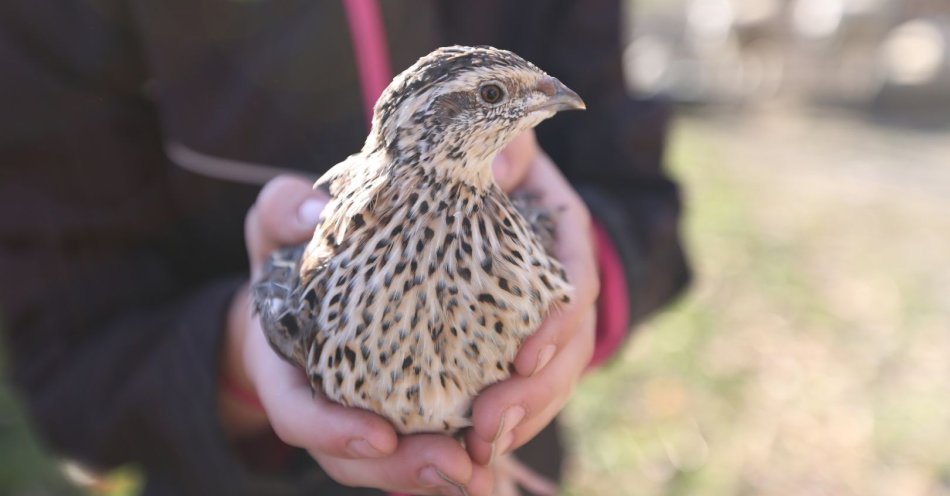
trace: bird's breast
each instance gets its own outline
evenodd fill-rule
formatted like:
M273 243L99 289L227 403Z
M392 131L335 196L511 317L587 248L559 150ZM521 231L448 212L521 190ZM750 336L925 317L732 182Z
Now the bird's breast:
M526 222L504 198L477 195L460 187L424 190L388 190L378 199L373 211L362 212L359 226L351 226L323 267L326 290L318 312L319 348L312 354L310 366L317 373L328 396L343 403L370 409L390 418L401 432L454 431L466 425L471 399L484 387L509 376L509 367L522 341L537 328L550 306L567 295L571 288L561 276L560 266L544 252Z

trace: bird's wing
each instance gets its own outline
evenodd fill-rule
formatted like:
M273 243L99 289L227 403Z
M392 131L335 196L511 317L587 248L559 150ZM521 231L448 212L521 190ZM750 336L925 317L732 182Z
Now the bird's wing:
M538 195L530 192L519 191L511 194L509 198L515 208L525 219L547 253L553 256L556 237L557 212L553 211L542 203Z
M362 162L362 158L360 154L354 154L330 168L315 182L313 188L324 192L331 198L336 197L346 183L347 178L352 175L358 164Z
M259 316L264 333L273 349L286 360L304 367L310 342L314 331L303 323L312 320L301 315L300 300L300 280L299 265L305 244L280 248L271 254L266 261L262 273L261 279L253 285L252 296L255 313Z
M314 189L322 190L332 198L322 213L322 222L315 234L314 241L320 234L328 240L326 248L331 249L343 241L353 224L368 221L363 217L367 211L372 209L372 205L387 181L387 177L379 172L379 167L374 164L376 157L367 157L361 154L355 154L331 168L314 183ZM311 253L317 243L311 243L305 258L320 256L321 249Z
M316 181L314 188L325 192L331 197L321 215L321 222L315 229L312 239L304 244L278 249L268 257L260 280L253 287L254 308L259 315L263 329L271 345L283 358L306 369L312 344L325 338L318 330L318 312L326 292L328 272L327 266L355 222L364 222L355 217L368 208L385 181L374 177L366 158L358 153L334 166Z

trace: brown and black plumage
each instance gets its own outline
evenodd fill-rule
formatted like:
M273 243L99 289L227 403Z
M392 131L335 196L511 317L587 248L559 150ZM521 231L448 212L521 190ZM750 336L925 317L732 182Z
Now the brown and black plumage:
M560 264L544 245L551 235L551 219L544 211L524 214L493 181L490 165L497 152L515 136L562 110L584 108L582 100L557 80L511 52L488 47L453 46L433 51L394 79L376 104L372 128L362 151L332 168L314 185L331 196L310 243L280 250L269 259L262 279L254 288L255 306L269 341L279 355L306 370L314 387L339 403L371 410L391 420L399 432L452 432L469 425L471 401L485 387L510 376L509 367L522 341L533 332L553 306L570 300L571 287Z

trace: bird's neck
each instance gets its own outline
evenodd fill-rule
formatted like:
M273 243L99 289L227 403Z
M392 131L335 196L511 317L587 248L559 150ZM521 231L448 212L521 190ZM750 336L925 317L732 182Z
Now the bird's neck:
M444 130L415 126L399 128L388 136L377 139L373 146L373 152L384 155L377 163L387 164L390 170L385 173L395 176L423 175L443 184L461 183L474 189L479 192L487 192L494 184L491 168L491 164L498 150L488 146L480 146L469 137L444 132Z

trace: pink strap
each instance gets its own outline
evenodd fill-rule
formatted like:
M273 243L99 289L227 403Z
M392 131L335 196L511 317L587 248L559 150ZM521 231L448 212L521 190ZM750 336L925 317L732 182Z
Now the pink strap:
M386 36L378 0L342 0L348 20L359 75L367 126L371 126L374 105L392 78Z
M613 355L624 341L630 321L629 296L623 263L605 228L598 223L594 222L595 247L601 285L600 295L597 302L597 322L595 350L589 367L593 367L602 363Z

